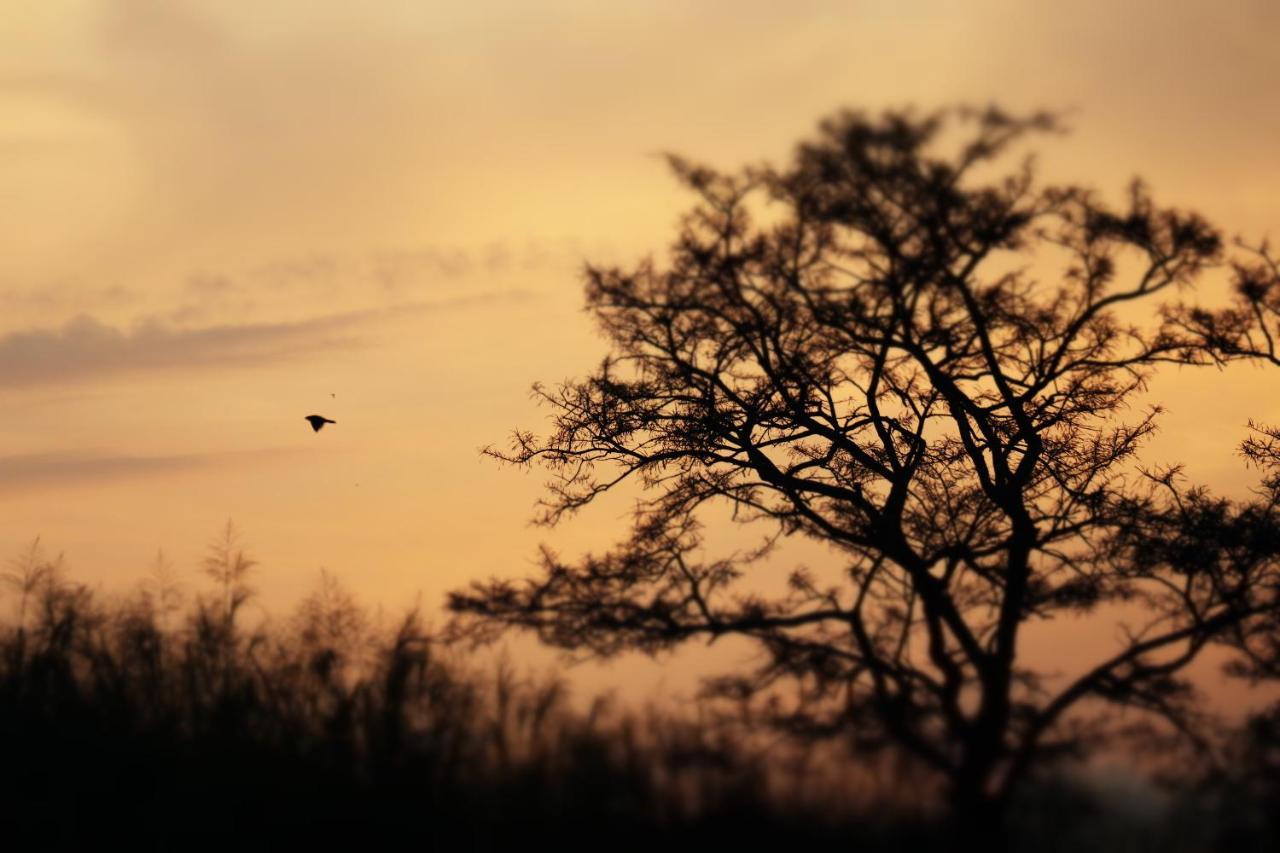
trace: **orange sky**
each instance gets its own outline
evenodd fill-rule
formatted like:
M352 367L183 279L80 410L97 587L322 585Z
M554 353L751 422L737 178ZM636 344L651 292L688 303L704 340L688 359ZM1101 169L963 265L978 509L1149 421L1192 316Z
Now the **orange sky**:
M541 479L482 461L477 448L543 422L528 400L529 383L583 373L604 350L582 312L577 264L662 249L686 201L654 153L672 149L722 166L778 158L834 108L997 102L1010 109L1070 108L1072 134L1041 146L1044 174L1118 192L1135 172L1149 180L1159 201L1199 210L1230 233L1280 235L1280 5L1272 1L917 2L913 0L630 2L251 0L9 0L0 40L0 551L10 555L36 535L65 554L78 578L113 589L134 582L160 547L198 588L197 560L228 515L238 522L263 565L256 580L267 607L291 604L327 566L366 600L399 607L420 591L428 608L469 578L526 573L539 540L568 551L605 544L623 528L626 502L608 503L554 533L526 527ZM1250 477L1232 453L1247 417L1280 420L1275 375L1243 370L1163 377L1153 392L1172 406L1153 451L1227 490L1242 490ZM300 418L314 410L339 422L316 436Z

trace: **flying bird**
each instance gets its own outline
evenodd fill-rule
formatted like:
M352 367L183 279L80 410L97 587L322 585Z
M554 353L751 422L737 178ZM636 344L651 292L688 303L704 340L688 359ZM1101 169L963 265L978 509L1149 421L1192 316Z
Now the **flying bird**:
M305 417L312 427L314 431L318 432L326 423L331 424L337 423L335 421L316 414L312 414Z

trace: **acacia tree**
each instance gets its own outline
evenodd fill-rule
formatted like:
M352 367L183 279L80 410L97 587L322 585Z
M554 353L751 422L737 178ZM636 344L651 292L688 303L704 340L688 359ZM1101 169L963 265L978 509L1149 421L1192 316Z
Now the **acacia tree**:
M1194 736L1198 700L1184 669L1212 643L1236 650L1253 675L1273 672L1280 573L1276 477L1270 477L1256 501L1233 504L1186 485L1177 470L1145 466L1140 451L1159 412L1131 413L1152 371L1163 365L1214 366L1233 360L1275 361L1280 273L1264 245L1234 267L1235 301L1215 310L1188 305L1186 291L1228 254L1219 233L1196 214L1158 207L1140 182L1117 209L1086 188L1041 185L1029 157L1003 175L997 166L1033 133L1056 130L1053 116L1011 117L994 109L926 115L845 113L828 120L786 168L756 167L729 174L671 156L674 173L699 196L663 263L586 268L587 301L613 351L589 377L534 391L555 413L550 436L517 431L510 451L485 451L503 461L543 466L553 474L537 520L549 526L627 481L643 486L631 536L607 553L568 563L547 550L537 578L482 582L450 595L450 608L470 627L531 628L547 643L607 656L629 648L659 653L690 639L742 635L761 644L763 665L710 682L740 699L791 696L772 719L797 732L842 734L860 748L898 747L936 771L959 815L974 825L994 823L1018 782L1045 760L1098 743L1108 732L1108 709L1137 709ZM704 560L699 516L714 502L730 506L736 521L761 525L767 539L798 534L828 543L840 557L829 567L796 571L782 595L765 596L750 584L759 553ZM1029 622L1121 604L1122 642L1073 678L1056 680L1019 657L1019 640ZM1275 434L1262 431L1251 442L1252 459L1275 470Z

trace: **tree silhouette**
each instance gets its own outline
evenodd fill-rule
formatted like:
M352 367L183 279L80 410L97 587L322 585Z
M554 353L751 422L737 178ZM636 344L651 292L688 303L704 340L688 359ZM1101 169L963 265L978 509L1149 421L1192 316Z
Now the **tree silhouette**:
M1013 117L992 109L933 113L842 114L826 121L786 168L760 166L728 174L672 156L669 164L700 201L683 220L665 265L648 259L633 269L586 267L587 302L613 349L591 376L534 392L554 410L554 429L546 439L517 431L511 450L485 452L509 463L544 466L553 476L536 520L549 526L626 482L642 487L631 536L609 552L570 563L544 550L540 575L524 581L490 580L450 594L450 607L470 630L532 628L545 643L606 656L631 648L656 653L690 639L740 635L759 641L763 665L709 681L711 690L763 709L770 721L802 734L839 734L864 750L895 746L934 770L962 826L974 833L992 832L1018 783L1053 757L1080 753L1116 732L1115 710L1134 709L1197 737L1197 696L1184 670L1210 644L1232 649L1251 674L1274 672L1279 579L1275 432L1260 431L1245 449L1271 472L1256 501L1233 504L1186 485L1177 468L1144 467L1140 452L1159 411L1130 412L1160 365L1219 366L1231 360L1275 361L1280 276L1264 245L1235 267L1236 302L1213 311L1187 304L1178 295L1220 265L1226 251L1218 232L1195 214L1157 206L1139 181L1116 209L1084 187L1040 185L1029 157L1003 175L996 165L1034 134L1058 130L1054 116ZM1062 614L1120 613L1118 645L1073 677L1056 678L1019 656L1024 626ZM783 593L762 592L760 557L778 537L799 534L830 544L838 555L828 567L796 571ZM719 502L739 521L763 525L765 548L712 560L702 559L702 509Z

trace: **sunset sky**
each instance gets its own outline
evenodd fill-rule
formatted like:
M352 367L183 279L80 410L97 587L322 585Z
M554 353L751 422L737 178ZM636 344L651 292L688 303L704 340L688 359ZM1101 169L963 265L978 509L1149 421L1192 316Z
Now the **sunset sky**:
M786 156L833 109L997 103L1010 110L1065 109L1072 132L1039 146L1043 174L1118 194L1135 173L1149 180L1158 201L1200 211L1229 234L1280 236L1280 5L1273 0L1084 0L1080 2L861 0L783 3L761 0L504 0L270 0L8 0L0 41L0 556L12 555L37 535L83 580L108 591L135 583L161 548L196 590L205 546L230 516L262 564L255 579L265 608L288 608L327 567L369 604L438 606L444 592L475 578L528 573L539 541L568 553L605 545L625 529L626 501L612 501L551 532L527 526L542 479L481 459L479 448L546 421L528 397L530 383L584 374L605 351L582 308L582 261L626 261L663 249L688 201L656 154L670 150L725 167ZM1163 376L1151 392L1170 406L1151 458L1187 462L1191 475L1238 494L1253 478L1233 452L1249 417L1280 422L1277 374L1243 369ZM314 411L338 421L317 435L301 419Z

